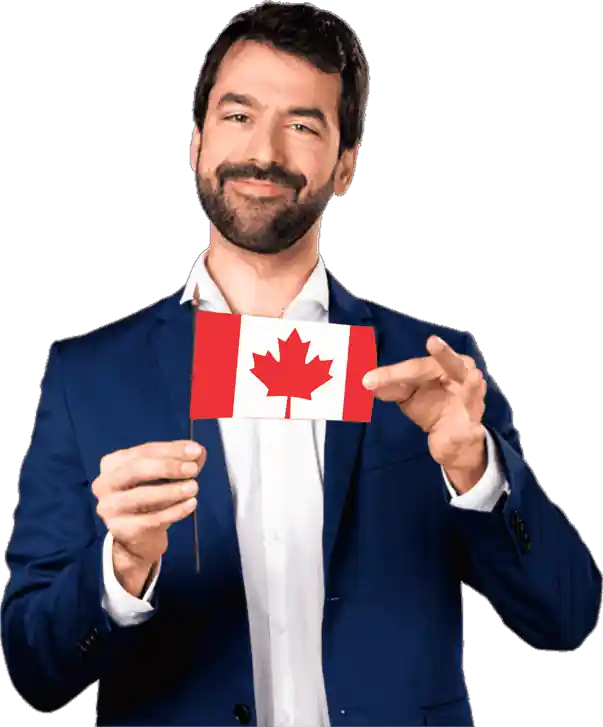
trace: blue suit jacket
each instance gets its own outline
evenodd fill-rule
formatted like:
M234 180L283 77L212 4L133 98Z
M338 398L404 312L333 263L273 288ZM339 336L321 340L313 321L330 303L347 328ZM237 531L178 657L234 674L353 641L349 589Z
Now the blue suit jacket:
M179 304L182 289L142 311L86 335L51 344L32 439L20 473L20 498L6 558L11 575L2 602L2 641L8 670L16 690L37 710L52 711L64 705L98 679L98 725L256 725L250 641L244 586L231 496L217 420L196 420L193 437L207 447L209 457L199 477L198 517L202 571L195 573L192 517L172 525L156 593L157 612L144 624L122 629L111 623L102 607L101 550L105 532L91 488L103 454L149 441L187 439L192 334L192 308ZM435 333L475 360L488 382L484 423L495 438L512 494L490 514L451 507L439 465L430 457L425 434L391 403L375 402L371 424L328 421L326 438L323 552L326 596L323 626L323 667L332 725L473 725L462 665L461 582L483 594L511 630L537 649L569 650L577 648L596 625L601 599L601 575L586 546L561 510L547 498L524 459L509 405L490 375L471 334L414 319L350 295L328 272L331 322L375 326L380 365L426 355L426 340Z

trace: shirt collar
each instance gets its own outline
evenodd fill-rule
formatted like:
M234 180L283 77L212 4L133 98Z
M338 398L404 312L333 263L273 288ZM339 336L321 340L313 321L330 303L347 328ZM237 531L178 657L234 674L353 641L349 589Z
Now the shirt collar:
M206 248L195 262L185 286L180 302L182 304L192 299L195 286L197 283L202 308L210 308L215 311L229 313L230 310L220 290L210 275L205 262L208 251ZM325 312L328 312L329 300L329 293L326 269L321 256L319 254L317 263L307 281L298 295L287 308L287 311L302 301L308 301L319 304Z

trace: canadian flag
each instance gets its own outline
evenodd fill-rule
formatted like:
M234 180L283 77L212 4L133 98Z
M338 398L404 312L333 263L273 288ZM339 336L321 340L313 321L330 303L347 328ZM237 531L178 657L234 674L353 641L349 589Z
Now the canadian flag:
M370 327L211 312L196 310L195 315L193 365L190 410L190 419L223 418L274 418L370 421L374 395L362 385L362 378L367 371L377 367L377 358L374 328Z

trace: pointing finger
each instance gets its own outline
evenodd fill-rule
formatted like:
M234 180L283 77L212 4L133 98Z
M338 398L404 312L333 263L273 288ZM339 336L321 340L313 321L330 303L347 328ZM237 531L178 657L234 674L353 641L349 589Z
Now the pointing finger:
M423 357L410 359L394 364L379 367L368 372L364 377L362 382L365 388L377 391L397 385L406 385L415 386L428 381L440 378L442 373L441 368L433 357Z
M472 369L475 368L475 364L470 357L460 355L444 341L436 336L431 336L428 340L427 345L427 349L445 371L446 375L455 381L462 384L465 380Z

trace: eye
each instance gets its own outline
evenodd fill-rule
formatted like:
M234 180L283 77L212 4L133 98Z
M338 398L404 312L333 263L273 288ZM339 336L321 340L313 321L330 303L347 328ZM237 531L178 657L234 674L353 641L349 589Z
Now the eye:
M303 133L309 133L314 135L318 135L317 132L310 128L302 124L298 123L294 123L293 126L295 128Z
M249 118L244 114L238 113L234 114L223 117L223 120L232 120L242 122L240 121L246 120Z

